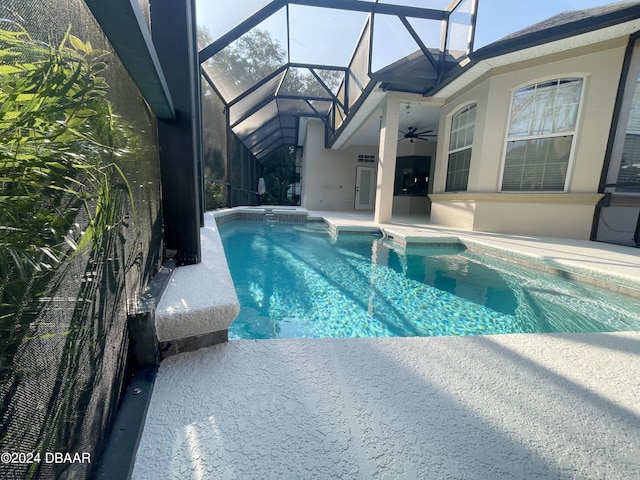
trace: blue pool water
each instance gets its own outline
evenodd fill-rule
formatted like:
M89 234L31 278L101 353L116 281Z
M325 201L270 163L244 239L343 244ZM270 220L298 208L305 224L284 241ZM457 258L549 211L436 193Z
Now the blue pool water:
M241 305L240 314L229 329L229 337L235 339L322 337L378 337L468 335L546 332L595 332L640 330L640 302L635 299L566 281L559 277L527 269L454 246L410 246L405 249L377 236L358 234L340 234L337 239L330 236L320 223L301 225L241 221L222 225L220 233Z

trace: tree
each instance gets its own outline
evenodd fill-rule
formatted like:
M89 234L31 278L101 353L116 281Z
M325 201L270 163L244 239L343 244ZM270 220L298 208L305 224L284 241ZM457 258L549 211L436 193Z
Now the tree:
M209 59L205 62L208 72L214 76L214 84L218 79L220 90L232 92L237 95L248 89L288 62L287 54L278 40L274 39L268 31L254 29L242 36ZM309 70L289 68L286 77L287 93L294 93L302 97L307 96L327 96L327 92ZM328 87L335 92L341 83L344 76L343 71L322 69L316 72ZM199 49L213 42L207 28L201 27L198 32ZM230 101L232 97L224 99Z
M230 102L287 63L288 54L278 40L274 39L268 31L254 28L204 62L205 70L226 102ZM205 192L207 208L216 208L225 205L227 183L235 181L227 176L227 154L220 148L233 139L227 138L223 106L211 85L206 80L203 84L202 102L204 133L204 148ZM337 92L345 74L340 70L297 68L288 68L278 93L300 97L323 97L330 101L330 94L314 74L318 75L331 92ZM287 191L289 184L300 180L295 168L295 150L284 145L263 162L267 194L264 199L265 203L283 204L288 202ZM199 49L205 48L213 41L207 29L200 26L198 33ZM251 185L231 185L247 189L256 189L258 179L243 179Z
M295 147L291 146L283 146L270 155L263 161L265 182L267 191L264 197L263 203L268 204L282 205L287 204L297 204L297 192L293 190L291 199L287 197L288 190L290 185L300 181L299 175L296 171L296 154Z

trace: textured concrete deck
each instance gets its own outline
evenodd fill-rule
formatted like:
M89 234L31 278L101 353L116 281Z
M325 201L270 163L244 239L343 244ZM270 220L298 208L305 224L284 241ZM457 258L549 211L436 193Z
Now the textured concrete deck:
M237 341L171 357L161 364L134 470L134 479L428 479L640 479L640 333L521 335L470 337ZM452 238L581 274L636 289L640 286L640 250L590 242L501 235L444 229L426 225L414 217L395 218L392 223L379 226L401 237ZM315 211L343 229L377 227L370 215Z
M473 337L235 341L166 359L161 365L133 475L133 479L444 479L640 479L640 333L618 334L523 335Z

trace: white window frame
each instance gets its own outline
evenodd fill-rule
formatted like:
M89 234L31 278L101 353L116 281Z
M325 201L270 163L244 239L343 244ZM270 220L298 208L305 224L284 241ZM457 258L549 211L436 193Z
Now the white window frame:
M469 163L469 171L467 174L467 184L465 190L451 190L447 189L449 176L451 155L457 153L467 150L470 150L472 156L473 149L473 145L475 138L475 130L477 122L477 116L478 106L477 102L470 102L456 110L449 118L448 144L447 159L445 175L445 186L444 191L447 193L453 193L457 192L468 191L469 173L471 169L471 156ZM475 114L473 122L473 139L469 144L465 144L464 146L451 149L451 137L454 132L453 128L453 124L455 117L471 109L471 108L475 108ZM466 129L470 126L467 122L464 129Z
M520 85L512 90L509 106L508 118L506 126L504 148L501 165L500 174L498 181L498 191L508 193L541 193L545 194L554 193L567 193L572 175L575 153L575 142L580 130L585 94L588 84L588 77L583 74L566 74L564 75L556 75L535 80L535 81ZM582 84L574 129L571 131L537 135L517 136L510 136L511 123L513 112L513 104L516 93L526 88L553 81L559 82L563 80L581 80ZM503 185L509 142L554 138L572 136L572 139L564 182L563 190L503 190Z
M376 162L376 155L374 154L358 154L357 162L360 164L375 164Z

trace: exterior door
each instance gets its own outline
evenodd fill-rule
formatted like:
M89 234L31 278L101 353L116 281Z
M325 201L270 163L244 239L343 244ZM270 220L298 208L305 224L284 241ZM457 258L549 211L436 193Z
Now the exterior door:
M375 172L374 168L368 167L363 167L357 166L355 201L354 208L357 210L369 210L373 209L374 203L374 188Z

